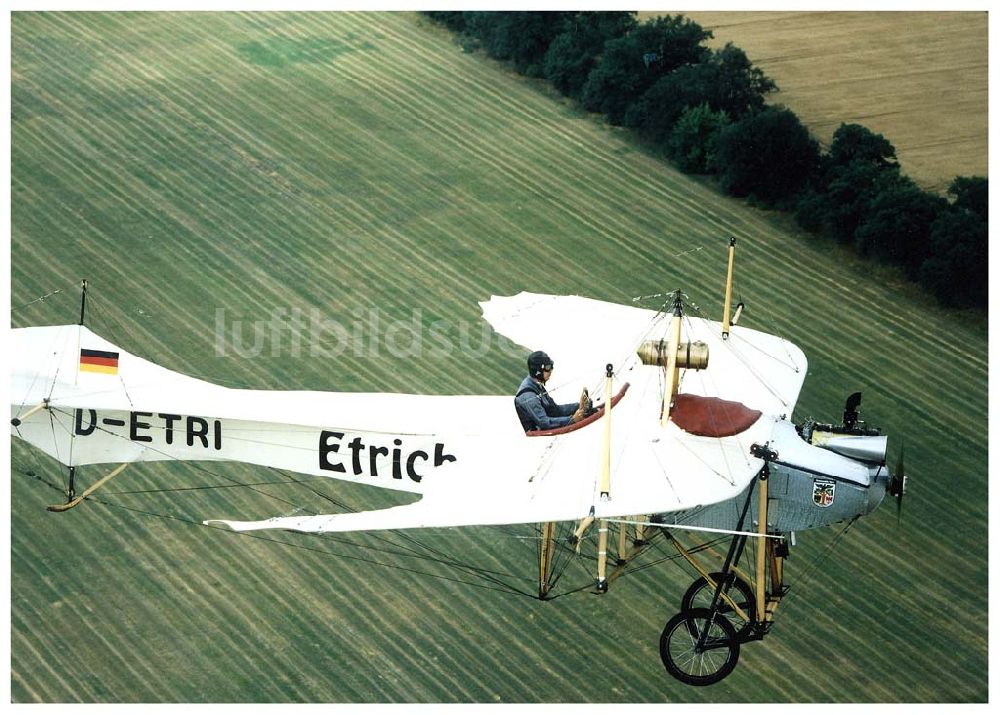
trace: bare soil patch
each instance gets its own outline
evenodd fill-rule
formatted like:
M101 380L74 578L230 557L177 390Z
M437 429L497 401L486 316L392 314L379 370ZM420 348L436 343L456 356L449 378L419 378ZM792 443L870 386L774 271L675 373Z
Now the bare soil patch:
M745 50L749 58L780 86L768 101L792 108L820 141L827 145L841 122L861 124L887 137L895 147L904 172L928 190L943 191L956 175L988 175L988 15L982 12L693 12L683 13L715 34L711 46L721 46L730 41Z

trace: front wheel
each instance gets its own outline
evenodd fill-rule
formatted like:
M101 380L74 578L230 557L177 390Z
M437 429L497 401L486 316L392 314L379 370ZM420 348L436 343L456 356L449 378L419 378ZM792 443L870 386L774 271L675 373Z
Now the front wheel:
M667 672L684 683L697 686L711 685L720 681L730 674L738 662L740 646L736 631L725 616L717 612L709 625L710 611L704 608L696 608L675 615L667 622L660 639L660 655ZM707 625L709 630L702 643L702 637Z

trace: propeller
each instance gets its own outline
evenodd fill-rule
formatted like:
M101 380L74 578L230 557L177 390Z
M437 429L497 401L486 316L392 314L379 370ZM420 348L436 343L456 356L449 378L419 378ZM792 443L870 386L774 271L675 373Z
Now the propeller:
M897 523L901 518L901 508L903 495L906 493L907 481L907 477L904 471L904 453L905 443L901 441L899 457L890 478L888 489L889 494L896 498L897 512Z

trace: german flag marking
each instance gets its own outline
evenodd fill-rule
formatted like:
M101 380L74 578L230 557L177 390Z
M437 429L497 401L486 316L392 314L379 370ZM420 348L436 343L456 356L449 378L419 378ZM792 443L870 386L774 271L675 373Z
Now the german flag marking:
M86 349L81 349L80 356L79 371L93 372L114 375L118 374L118 368L119 352L114 352Z

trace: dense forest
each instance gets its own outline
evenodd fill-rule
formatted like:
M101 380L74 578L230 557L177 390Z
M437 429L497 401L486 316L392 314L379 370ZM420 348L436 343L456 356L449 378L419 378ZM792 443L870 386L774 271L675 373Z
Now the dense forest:
M955 177L945 197L925 191L901 171L891 141L857 124L841 124L825 151L791 110L764 100L778 87L733 44L712 51L703 44L713 35L683 15L655 17L640 24L634 12L469 12L426 12L455 33L468 51L482 50L522 74L550 81L558 91L610 122L633 130L654 150L686 172L713 176L721 190L765 208L790 212L805 230L830 236L866 257L896 265L948 307L987 308L988 183L986 177Z

